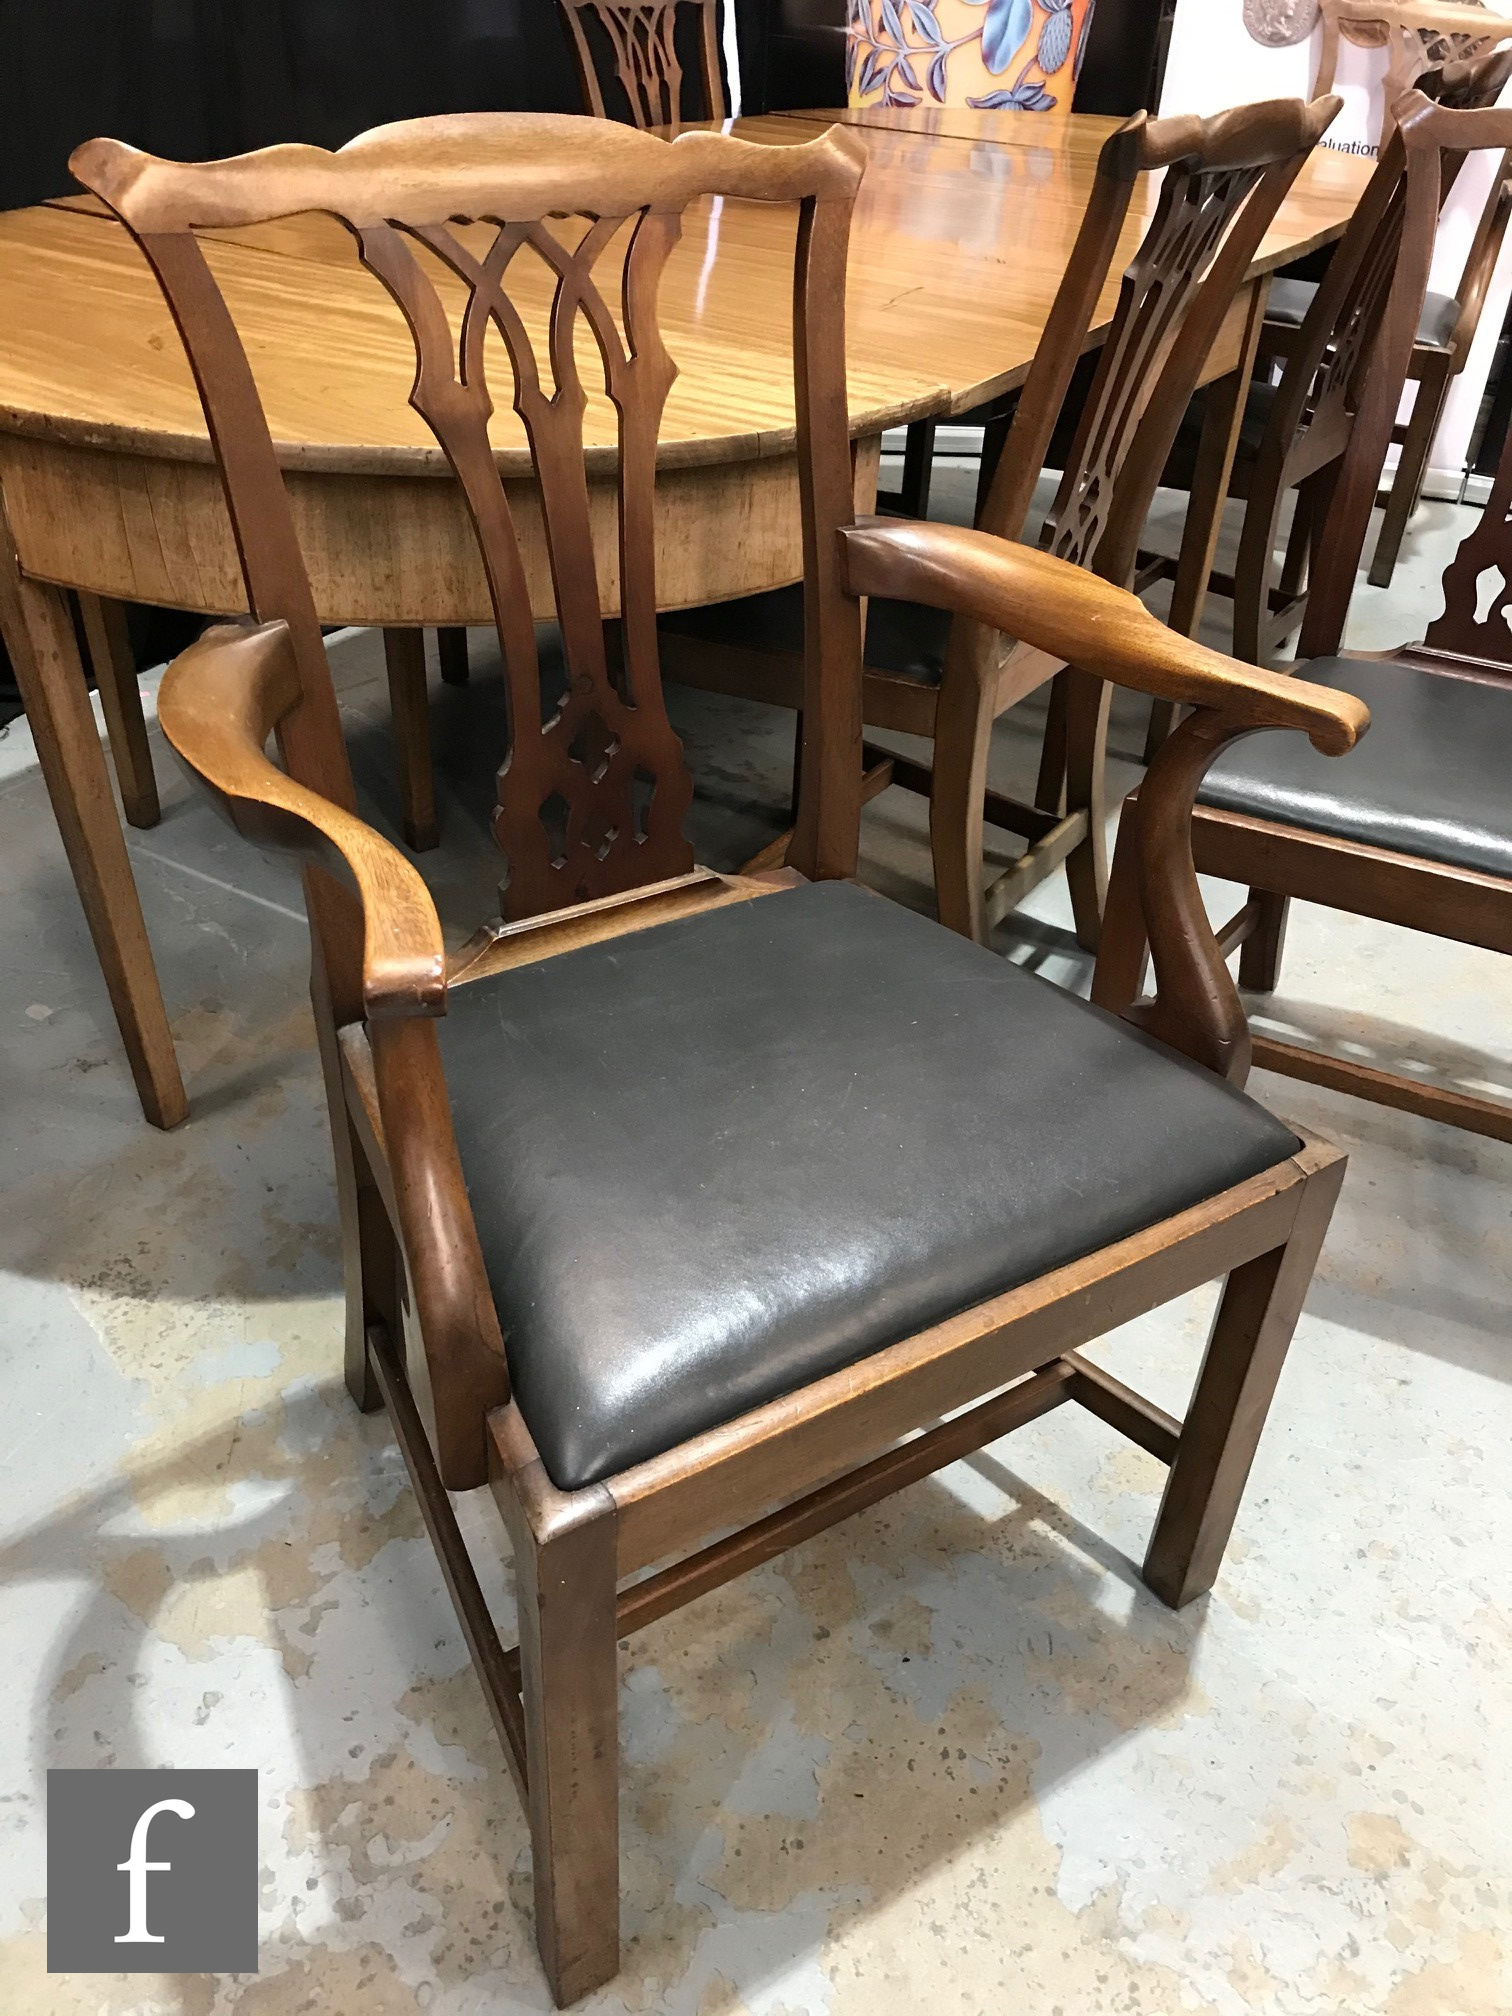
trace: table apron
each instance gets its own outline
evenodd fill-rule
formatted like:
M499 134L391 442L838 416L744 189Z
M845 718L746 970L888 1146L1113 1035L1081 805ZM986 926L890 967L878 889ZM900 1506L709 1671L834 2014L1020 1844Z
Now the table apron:
M36 579L126 601L229 616L246 612L246 597L219 476L214 466L14 436L0 436L0 484L23 572ZM460 491L448 478L293 471L284 477L321 620L327 624L410 625L489 623L492 618L483 567ZM796 455L663 470L657 484L658 603L667 608L692 606L792 583L803 575ZM555 615L538 491L529 478L506 483L537 619ZM608 478L589 485L602 606L607 615L620 608L616 491ZM858 507L870 508L880 443L876 439L856 444Z

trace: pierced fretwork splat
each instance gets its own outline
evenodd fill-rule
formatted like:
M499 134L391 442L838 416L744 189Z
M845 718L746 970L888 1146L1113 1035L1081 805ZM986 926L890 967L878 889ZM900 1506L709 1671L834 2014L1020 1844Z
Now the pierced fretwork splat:
M1093 567L1113 505L1116 484L1159 375L1159 359L1190 309L1228 227L1262 171L1255 167L1184 174L1175 168L1168 174L1155 217L1125 277L1119 308L1042 542L1059 557Z
M673 123L679 115L682 73L675 47L675 9L670 7L600 4L595 10L612 46L617 77L635 112L637 125L650 126Z
M598 66L586 23L596 23L593 33L610 61L633 124L641 128L677 126L682 117L684 73L676 46L679 0L562 0L588 110L600 117L617 108L606 106ZM726 110L716 43L715 0L683 0L685 11L697 14L702 101L691 116L716 120Z
M463 489L480 546L506 670L510 744L499 778L494 828L510 867L501 900L506 918L520 918L682 873L693 861L681 829L693 786L663 705L657 649L653 503L657 434L676 368L661 341L656 314L659 279L681 228L675 213L650 210L592 220L574 245L539 223L498 223L487 250L476 253L449 227L366 226L358 232L364 262L388 288L409 322L418 361L411 402L433 430ZM567 676L560 702L543 719L540 666L524 560L488 433L492 411L484 352L490 328L501 338L513 375L513 405L526 430L536 469ZM590 329L619 424L620 663L610 661L592 534L583 427L588 398L575 351L580 321ZM527 313L509 290L512 265L523 252L555 278L544 332L548 388ZM467 290L458 333L411 239L424 246ZM618 265L622 331L593 273L599 261Z
M1444 609L1425 633L1425 649L1512 670L1512 437L1504 447L1490 499L1443 575Z

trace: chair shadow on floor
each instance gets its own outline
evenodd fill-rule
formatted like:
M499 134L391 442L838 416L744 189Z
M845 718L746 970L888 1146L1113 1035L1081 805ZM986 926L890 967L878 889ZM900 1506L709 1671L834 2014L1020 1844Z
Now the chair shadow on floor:
M1054 1867L1053 1849L1027 1816L1047 1789L1138 1726L1168 1717L1183 1697L1205 1605L1175 1617L1141 1590L1118 1622L1106 1610L1107 1578L1137 1588L1134 1566L987 1452L974 1459L967 1492L946 1471L637 1635L621 1662L626 1960L618 1990L632 2007L650 2006L699 1963L699 1940L719 1927L766 1925L783 1909L829 1947L991 1836L1002 1836L1005 1882ZM239 1604L241 1636L204 1628L193 1689L223 1717L216 1746L185 1745L194 1762L262 1763L264 1825L283 1832L263 1885L316 1872L321 1895L264 1923L262 1974L305 1967L313 1990L359 1924L376 1947L398 1944L414 1898L388 1923L381 1916L396 1866L434 1904L437 1978L464 1963L545 2010L529 1915L528 1831L419 1526L381 1417L359 1418L336 1382L287 1394L236 1480L260 1506L214 1526L174 1524L173 1495L227 1464L224 1428L83 1495L0 1550L0 1582L84 1580L89 1592L49 1650L31 1714L32 1798L47 1767L174 1765L171 1729L148 1721L161 1706L192 1593L223 1572L255 1578L268 1608L259 1639ZM362 1598L298 1552L310 1483L297 1451L352 1483L347 1531L306 1536L369 1559L377 1546L415 1541L384 1585L378 1628L431 1660L378 1716L340 1680L361 1673L375 1627ZM468 1533L501 1630L511 1632L510 1576L490 1560L486 1502ZM736 2011L761 1981L711 1976L700 2011ZM283 1716L264 1695L256 1733L241 1724L269 1670L267 1644L282 1662ZM165 1980L160 2008L198 2016L206 1983ZM750 1949L776 1970L800 1956L769 1930ZM282 1610L272 1607L272 1563L301 1590ZM1033 1727L1054 1718L1054 1770L1045 1770ZM259 1756L259 1743L283 1727L293 1750ZM372 1736L366 1755L352 1756L354 1730ZM1086 1712L1111 1679L1107 1712Z

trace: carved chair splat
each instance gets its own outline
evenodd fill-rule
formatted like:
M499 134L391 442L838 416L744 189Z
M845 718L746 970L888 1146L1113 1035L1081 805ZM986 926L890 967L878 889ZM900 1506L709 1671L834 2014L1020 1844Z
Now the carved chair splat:
M600 69L590 42L589 22L595 27L633 125L640 129L667 128L676 131L684 117L684 70L676 48L680 12L696 17L699 64L699 102L691 117L711 121L726 117L727 103L719 52L718 0L559 0L580 81L585 111L596 117L619 116L606 105Z
M559 2005L598 1988L618 1970L617 1639L990 1439L1069 1400L1088 1407L1171 1466L1144 1573L1161 1600L1181 1605L1212 1585L1344 1168L1337 1152L1293 1134L1236 1092L1248 1062L1243 1013L1201 909L1184 828L1194 783L1214 753L1263 725L1286 726L1341 754L1367 725L1358 702L1236 665L1161 626L1124 590L1050 555L976 531L855 518L844 390L844 258L861 158L843 135L771 150L704 133L668 142L599 122L506 115L388 127L332 155L307 147L201 166L161 163L104 140L79 150L74 169L133 230L172 303L201 390L242 555L254 624L212 631L169 669L159 708L169 740L238 830L305 863L316 1018L331 1110L347 1272L347 1383L360 1406L386 1405L531 1823L538 1946ZM534 663L509 626L510 541L480 437L479 347L488 321L512 351L562 594L575 593L575 666L597 674L597 602L569 577L582 517L567 322L583 314L615 364L595 279L611 220L625 219L632 278L624 307L647 385L620 383L622 511L633 561L654 470L654 414L669 370L650 331L656 271L683 207L710 194L798 207L792 325L806 592L802 779L792 867L765 877L678 872L635 888L616 866L605 894L538 919L494 922L448 961L430 897L412 864L355 816L334 692L267 430L237 336L193 238L194 227L322 209L344 219L416 328L417 394L471 502L512 666ZM648 1403L596 1386L575 1347L535 1348L503 1272L492 1212L530 1178L534 1149L583 1124L592 1144L570 1170L595 1244L556 1283L605 1279L619 1368L677 1335L679 1296L634 1300L664 1249L674 1270L701 1263L705 1244L635 1217L636 1197L684 1222L677 1172L733 1127L728 1073L779 1101L846 1028L835 1068L852 1077L873 1015L900 1061L887 1100L914 1100L930 1070L960 1071L982 1101L983 1042L929 1065L887 1020L904 965L927 992L947 963L952 1008L1053 1020L1064 1042L1105 1046L1159 1082L1124 1146L1131 1180L1177 1184L1094 1229L1015 1269L1005 1252L1000 1188L973 1168L962 1195L992 1198L987 1249L951 1295L926 1287L912 1323L880 1329L849 1285L840 1308L851 1341L838 1351L817 1312L790 1376L771 1377L774 1308L746 1262L716 1251L704 1314L722 1338L719 1369L658 1380ZM1158 994L1145 1043L974 947L852 886L861 805L861 610L867 597L907 598L1018 638L1052 659L1197 709L1167 747L1145 872L1168 899L1153 930ZM772 1279L852 1282L860 1234L826 1229L839 1174L868 1162L835 1127L813 1128L820 1082L768 1144L773 1197L820 1183L797 1220L748 1205L764 1122L733 1144L745 1201L727 1224L715 1197L708 1241L765 1242ZM1177 1422L1080 1355L1090 1337L1207 1279L1229 1276L1186 1422ZM515 1549L521 1644L500 1645L446 1494L490 1483ZM554 397L523 367L506 284L513 257L541 232L552 237ZM1024 1144L1094 1130L1091 1158L1061 1180L1111 1182L1107 1099L1054 1129L1013 1118L1023 1057L1014 1043L982 1140ZM592 696L606 730L657 702L650 581L627 605L625 673ZM523 673L512 697L524 819L564 758ZM717 1088L719 1123L652 1069L660 1025L676 1013L675 1060L696 1049ZM788 986L774 942L838 988L817 1011L791 989L761 1009L771 1053L747 1046L762 986ZM469 322L454 354L414 245L467 278ZM940 1207L923 1125L901 1128L900 1208ZM585 1187L617 1139L636 1160L614 1213L592 1213ZM526 829L519 872L571 895L585 871L552 864ZM761 1320L747 1345L722 1314L733 1272ZM550 1126L516 1131L501 1102L546 1090ZM505 1020L541 1002L527 1060L497 1046ZM513 1173L494 1182L469 1117L482 1107ZM632 1017L641 1035L621 1035L584 1102L578 1075ZM543 1364L590 1379L576 1400L539 1384ZM1190 1119L1179 1156L1151 1148L1177 1107ZM1042 1190L1032 1183L1015 1223L1037 1239ZM638 1123L603 1121L620 1096L647 1100ZM706 1005L733 968L739 976L729 1014ZM491 1063L457 1062L481 1030ZM588 1047L561 1061L579 1011ZM585 1409L606 1442L575 1444ZM461 220L478 218L492 235L481 252ZM624 1276L613 1243L629 1218Z
M1396 147L1405 157L1405 195L1389 299L1355 422L1333 486L1294 672L1368 701L1377 723L1364 753L1328 780L1284 760L1269 737L1223 755L1206 778L1191 824L1198 871L1248 886L1247 901L1217 935L1226 952L1240 951L1240 982L1262 994L1277 987L1289 903L1293 897L1512 955L1512 802L1504 756L1512 738L1512 442L1504 452L1491 499L1443 576L1444 607L1421 641L1390 653L1344 652L1343 635L1357 567L1427 288L1443 183L1471 150L1504 150L1512 139L1512 109L1453 109L1414 91L1399 102ZM1267 1068L1512 1142L1512 1100L1257 1035L1253 1058ZM1152 896L1139 882L1140 828L1151 815L1142 801L1158 774L1154 766L1122 814L1094 1000L1128 1013L1140 990Z

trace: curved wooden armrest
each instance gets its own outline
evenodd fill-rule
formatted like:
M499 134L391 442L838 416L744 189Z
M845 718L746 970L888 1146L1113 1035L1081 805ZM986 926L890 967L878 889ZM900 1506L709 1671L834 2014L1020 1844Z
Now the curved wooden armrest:
M1248 727L1295 728L1307 733L1318 751L1336 756L1350 749L1368 725L1368 710L1354 697L1238 663L1172 630L1150 614L1133 594L1052 555L981 531L933 523L862 518L839 533L849 592L918 602L979 621L1105 680L1186 705L1208 708Z
M424 881L398 850L358 818L288 776L265 753L266 738L300 700L300 685L288 627L281 621L256 626L220 625L208 631L169 666L159 693L159 719L169 743L235 829L256 845L288 851L355 884L364 919L363 996L366 1015L373 1020L445 1013L446 979L440 923Z

